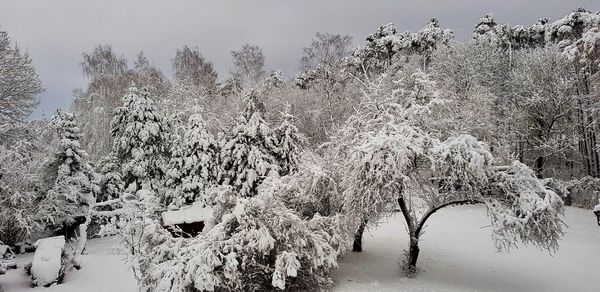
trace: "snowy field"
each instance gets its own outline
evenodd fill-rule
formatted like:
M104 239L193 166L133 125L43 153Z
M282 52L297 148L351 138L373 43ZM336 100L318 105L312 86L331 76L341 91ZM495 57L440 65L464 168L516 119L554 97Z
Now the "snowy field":
M349 253L341 261L339 270L335 274L336 286L335 291L547 291L600 291L600 230L591 211L567 207L566 222L569 226L558 253L552 256L531 247L525 247L508 254L497 254L492 244L489 229L485 227L487 220L484 207L478 206L468 206L441 210L431 218L425 234L421 239L421 254L417 265L422 269L416 278L410 279L402 276L398 263L407 244L406 232L400 216L395 216L375 230L365 233L365 244L363 253ZM115 253L114 248L118 243L118 238L112 238L89 240L88 254L83 257L84 268L68 273L63 284L49 288L29 288L30 281L21 268L9 271L6 275L0 276L0 286L3 292L21 291L68 292L85 291L122 292L137 291L132 274L121 260L122 256ZM19 258L20 267L32 260L32 253Z

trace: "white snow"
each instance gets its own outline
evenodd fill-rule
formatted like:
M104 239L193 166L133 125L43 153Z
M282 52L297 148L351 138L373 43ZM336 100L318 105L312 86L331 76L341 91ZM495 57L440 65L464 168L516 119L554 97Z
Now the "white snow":
M60 274L62 253L65 246L65 240L64 236L58 236L54 237L46 238L37 241L34 245L36 249L32 264L31 271L32 276L36 281L38 286L43 286L55 282L58 278Z
M600 212L600 204L599 204L595 206L593 210L595 212Z
M212 218L212 208L208 207L204 207L201 202L197 202L192 205L186 208L174 211L167 211L162 213L163 224L166 226L171 226L177 224L188 223L192 223L204 221L207 221Z
M89 253L81 256L82 266L80 270L71 269L67 270L62 284L54 285L48 288L40 287L31 288L31 280L22 268L26 264L32 261L33 254L28 254L18 255L18 269L7 271L7 274L0 276L0 291L7 292L29 292L33 291L50 292L138 292L137 285L130 268L124 261L125 256L115 250L115 247L119 246L120 238L116 237L107 237L105 238L88 240L87 251Z
M568 207L566 211L566 234L557 253L551 256L545 251L541 251L533 247L522 247L507 254L497 254L490 235L489 222L484 206L465 206L440 210L431 217L420 241L420 253L417 265L421 270L414 279L404 277L398 264L408 243L404 221L398 212L386 223L382 223L378 229L365 232L364 247L362 254L349 252L341 261L339 270L335 272L336 287L334 291L523 291L597 291L600 286L600 230L592 213L588 210Z
M413 279L403 276L398 263L407 245L407 238L403 221L398 213L374 230L365 232L364 251L360 253L349 253L341 260L339 269L334 276L336 283L335 291L482 291L596 291L600 284L600 230L592 213L588 210L568 207L565 221L569 226L558 253L551 256L546 252L530 247L523 247L514 250L509 254L497 254L491 238L485 209L481 206L464 206L453 208L443 209L432 216L420 242L421 252L417 265L422 271ZM24 264L31 261L32 254L18 255L19 270L8 270L6 275L0 275L0 291L11 292L41 291L46 292L105 292L136 292L137 286L130 269L123 261L124 256L115 252L114 247L120 243L118 237L88 240L88 254L82 256L83 266L81 270L68 270L62 284L46 288L30 288L31 281L22 268Z

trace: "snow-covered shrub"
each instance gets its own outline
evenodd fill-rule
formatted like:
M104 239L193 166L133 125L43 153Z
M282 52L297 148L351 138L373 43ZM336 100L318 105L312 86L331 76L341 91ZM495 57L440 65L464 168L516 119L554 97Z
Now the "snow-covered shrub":
M572 206L584 208L591 208L597 203L600 198L600 178L594 178L590 176L588 176L575 180L569 181L567 184L567 188L570 193L570 195L572 202Z
M300 213L305 218L311 218L317 214L324 216L331 216L340 212L342 203L338 185L340 180L339 175L329 162L326 157L315 154L307 151L302 154L297 172L292 175L284 176L277 180L277 186L278 190L274 195L288 207Z
M340 217L323 217L316 215L306 221L295 211L287 207L275 195L277 182L263 185L256 196L249 198L240 198L231 187L222 186L211 190L209 196L215 203L215 222L212 228L191 239L174 238L155 221L147 220L137 225L142 230L140 240L140 253L135 256L135 269L140 276L139 283L142 291L268 291L281 289L298 290L317 290L327 288L332 283L328 273L337 266L337 257L345 247L344 237L340 230Z

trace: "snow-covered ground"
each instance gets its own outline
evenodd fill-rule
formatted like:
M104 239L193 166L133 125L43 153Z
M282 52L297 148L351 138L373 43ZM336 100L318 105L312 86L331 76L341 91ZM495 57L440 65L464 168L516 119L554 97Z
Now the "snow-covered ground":
M587 210L568 207L566 213L566 234L557 253L551 256L545 251L541 251L533 247L523 247L508 254L499 254L495 252L487 225L486 210L481 206L467 206L441 210L432 216L420 243L421 252L417 265L422 271L413 279L403 277L398 262L407 246L407 238L403 221L398 214L377 229L365 234L364 252L360 253L349 253L341 262L335 277L337 285L335 291L532 291L600 291L600 229L591 210Z
M122 261L123 257L115 251L115 247L119 246L119 238L115 237L109 238L95 239L89 240L87 248L88 254L82 257L82 268L79 270L71 270L67 271L63 283L59 285L55 285L48 288L40 287L30 288L31 281L22 268L26 264L32 261L34 254L18 255L18 269L8 271L6 275L0 275L0 292L22 292L24 291L53 292L138 292L136 283L132 272L126 264Z
M365 233L365 244L363 253L348 253L341 262L339 270L335 274L336 285L335 291L551 291L600 291L600 229L591 210L567 208L566 220L569 227L558 253L551 256L532 247L523 247L508 254L497 254L490 239L490 231L485 227L487 221L485 209L480 206L468 206L442 210L433 215L421 240L421 253L418 264L422 271L412 280L402 275L398 263L407 244L406 234L402 220L398 214L375 230ZM0 276L0 287L6 292L36 291L45 292L73 292L77 291L130 292L138 291L131 272L113 248L118 245L118 238L112 238L96 239L88 241L88 254L82 258L83 269L68 271L63 284L47 288L30 288L30 281L22 269L23 264L31 261L32 254L19 256L19 270L10 270L6 275Z

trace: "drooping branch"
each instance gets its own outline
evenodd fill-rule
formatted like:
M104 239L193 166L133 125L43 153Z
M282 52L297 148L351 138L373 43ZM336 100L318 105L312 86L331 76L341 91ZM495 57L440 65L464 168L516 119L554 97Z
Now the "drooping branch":
M421 219L414 233L417 238L419 236L421 232L423 227L430 216L439 210L445 207L450 206L469 205L482 203L484 202L478 199L465 199L461 200L456 200L444 203L434 207L427 211L423 217Z

